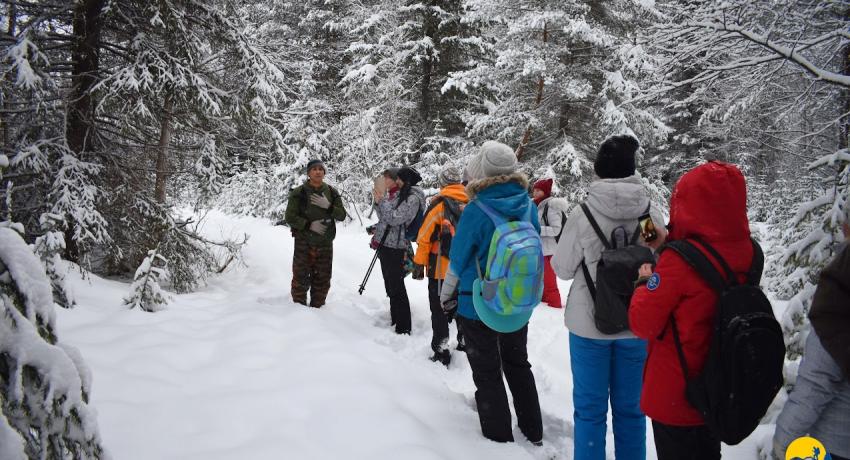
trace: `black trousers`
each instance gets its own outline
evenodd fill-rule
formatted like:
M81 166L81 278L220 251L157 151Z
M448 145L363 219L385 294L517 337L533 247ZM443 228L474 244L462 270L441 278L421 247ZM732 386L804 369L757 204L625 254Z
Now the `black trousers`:
M654 421L652 422L658 460L719 460L721 456L721 450L720 441L714 436L706 425L694 426L673 426Z
M502 377L503 373L512 394L519 427L529 441L537 442L542 440L542 420L537 390L527 354L527 325L516 332L505 334L494 331L480 321L467 319L459 316L457 320L463 331L466 342L466 354L471 368L476 390L475 396L482 432L486 438L499 442L513 442L511 415L505 386Z
M405 249L396 249L383 246L378 248L378 255L380 262L386 293L390 300L390 308L391 322L395 327L396 334L410 334L411 330L411 314L409 300L404 282L405 273L403 264L404 264Z
M442 352L448 350L449 325L448 320L443 312L440 300L440 294L439 289L441 280L432 278L428 278L428 285L429 303L431 314L432 335L431 348L435 353Z

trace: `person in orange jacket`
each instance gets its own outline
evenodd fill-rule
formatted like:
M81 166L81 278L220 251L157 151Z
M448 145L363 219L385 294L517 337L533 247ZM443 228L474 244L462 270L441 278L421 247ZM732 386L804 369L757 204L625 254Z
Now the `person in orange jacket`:
M431 199L431 204L426 212L417 237L417 248L414 258L416 266L414 272L427 273L428 281L429 304L431 312L432 334L431 347L434 353L430 359L448 366L451 360L451 355L448 348L449 326L450 318L444 313L440 300L440 291L449 266L448 255L452 238L454 234L454 227L459 219L463 208L468 201L468 197L464 187L461 183L462 175L458 167L449 163L442 168L438 176L441 189L438 195ZM464 350L461 331L458 331L458 350Z

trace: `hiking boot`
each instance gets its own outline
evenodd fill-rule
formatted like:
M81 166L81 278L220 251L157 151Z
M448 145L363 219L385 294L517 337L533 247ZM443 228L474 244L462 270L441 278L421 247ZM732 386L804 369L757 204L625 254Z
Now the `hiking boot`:
M532 445L533 445L537 447L542 447L543 445L542 439L538 441L530 441Z
M438 362L442 363L445 367L449 366L451 360L451 356L448 350L443 350L445 351L436 352L428 359L433 362Z

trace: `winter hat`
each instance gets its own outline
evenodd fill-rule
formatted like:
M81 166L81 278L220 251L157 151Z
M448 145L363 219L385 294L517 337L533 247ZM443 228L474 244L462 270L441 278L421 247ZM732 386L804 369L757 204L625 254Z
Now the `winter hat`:
M393 180L396 180L398 177L399 168L389 168L385 170L384 170L382 174L387 177L388 177Z
M467 166L467 170L470 180L476 180L503 175L508 175L516 172L518 164L517 158L513 150L505 144L495 141L487 141L482 144L477 155L472 158Z
M399 169L397 174L399 179L403 181L405 185L414 186L418 184L421 180L421 176L417 170L412 167L408 166L404 166Z
M326 173L327 171L325 165L322 160L318 159L313 159L308 162L306 167L306 171L308 172L314 167L318 166L322 168Z
M544 192L544 198L550 197L553 184L553 179L548 178L546 179L541 179L534 183L533 189L538 189Z
M636 166L636 162L635 155L640 146L638 141L634 136L628 135L619 135L608 138L604 141L599 148L596 159L594 163L594 170L599 177L604 179L609 178L624 178L635 174Z
M462 178L462 174L460 169L455 165L450 163L446 163L441 169L438 175L438 182L441 187L446 186L452 184L457 184L461 182Z

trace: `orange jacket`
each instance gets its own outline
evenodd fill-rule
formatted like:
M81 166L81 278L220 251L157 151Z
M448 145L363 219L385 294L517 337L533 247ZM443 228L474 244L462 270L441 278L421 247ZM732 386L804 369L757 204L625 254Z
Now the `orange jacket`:
M441 201L425 215L417 237L417 247L413 262L425 266L429 277L443 280L450 262L446 254L438 257L440 246L438 237L441 233L444 219L444 205ZM464 185L458 184L452 184L442 188L438 195L450 198L464 204L469 201Z

